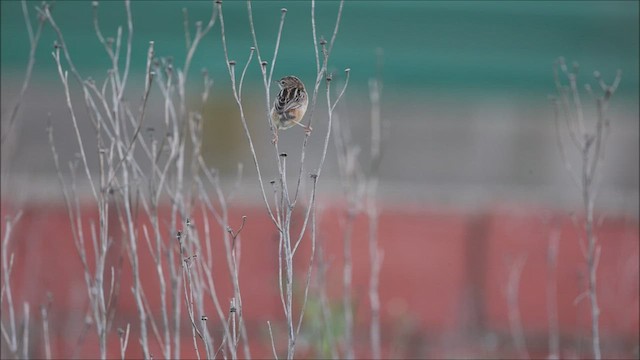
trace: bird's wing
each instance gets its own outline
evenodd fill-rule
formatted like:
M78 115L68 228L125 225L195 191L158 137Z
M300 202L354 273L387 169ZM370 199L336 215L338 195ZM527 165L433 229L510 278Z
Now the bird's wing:
M276 112L281 114L300 107L306 95L303 92L296 88L291 89L289 88L283 88L278 95L275 105Z

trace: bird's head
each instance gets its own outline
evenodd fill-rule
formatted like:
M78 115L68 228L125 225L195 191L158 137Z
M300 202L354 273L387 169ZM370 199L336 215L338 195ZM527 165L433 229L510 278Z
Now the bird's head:
M293 76L285 76L278 81L278 85L282 88L293 88L304 89L304 85L303 84L297 77Z

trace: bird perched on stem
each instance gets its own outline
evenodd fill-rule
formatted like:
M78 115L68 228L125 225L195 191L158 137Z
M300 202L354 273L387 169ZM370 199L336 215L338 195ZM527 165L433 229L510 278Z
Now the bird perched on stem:
M275 99L273 107L271 111L271 119L276 128L274 139L271 141L277 144L278 136L278 130L291 128L295 125L299 125L303 127L308 135L311 132L312 128L301 123L301 121L306 111L308 104L308 95L302 82L296 76L286 76L278 81L280 91Z

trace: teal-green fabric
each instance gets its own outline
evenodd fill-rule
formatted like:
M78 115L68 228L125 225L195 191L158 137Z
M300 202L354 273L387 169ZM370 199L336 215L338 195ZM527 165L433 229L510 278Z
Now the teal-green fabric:
M553 91L552 64L557 57L563 55L570 61L579 61L586 77L598 69L606 79L612 79L618 67L625 73L618 96L638 98L638 22L639 2L633 1L346 1L330 70L339 72L348 67L352 69L352 86L364 88L367 79L376 73L376 48L384 51L383 77L386 85L392 88L445 93L502 94L518 94L542 96ZM148 42L154 40L157 56L171 56L180 67L186 54L183 8L187 9L191 36L195 33L195 21L208 22L214 2L133 1L131 5L134 25L132 63L133 76L143 74ZM275 75L295 74L308 79L314 78L315 64L311 28L311 3L304 1L255 1L252 5L262 56L271 61L282 8L288 8ZM74 61L83 76L102 77L110 62L94 32L91 1L56 1L51 12L62 30ZM1 1L2 75L24 73L29 44L20 1ZM249 30L246 1L224 1L223 10L231 57L242 64L246 61L252 41ZM222 52L219 21L201 44L195 58L190 76L196 77L205 66L214 78L228 80ZM123 40L127 38L124 2L103 0L97 9L101 28L105 36L115 37L118 25L123 27ZM50 54L55 36L51 28L46 27L37 54L35 77L56 77L54 64ZM335 1L318 1L316 5L318 35L330 39L339 3ZM248 81L259 83L258 67L254 63ZM29 1L28 7L33 18L39 2Z

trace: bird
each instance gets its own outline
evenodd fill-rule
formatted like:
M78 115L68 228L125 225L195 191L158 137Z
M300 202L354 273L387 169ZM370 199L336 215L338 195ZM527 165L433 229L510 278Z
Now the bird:
M296 125L302 126L305 130L307 135L311 132L312 128L301 123L308 106L308 95L301 80L295 76L290 75L282 78L278 81L280 90L274 102L271 112L271 119L275 127L275 135L272 141L275 144L278 138L278 130L291 128Z

